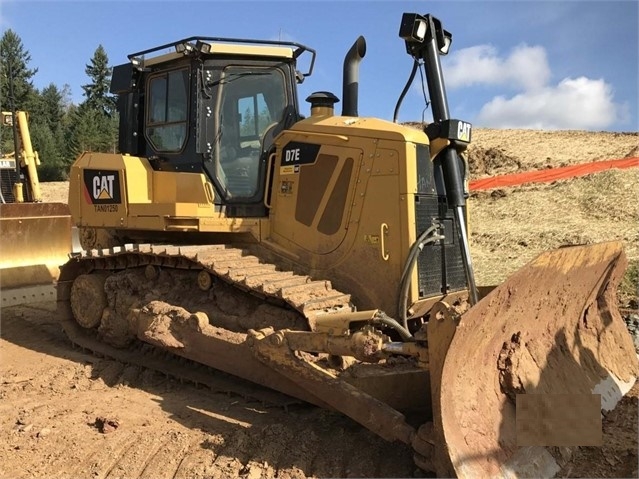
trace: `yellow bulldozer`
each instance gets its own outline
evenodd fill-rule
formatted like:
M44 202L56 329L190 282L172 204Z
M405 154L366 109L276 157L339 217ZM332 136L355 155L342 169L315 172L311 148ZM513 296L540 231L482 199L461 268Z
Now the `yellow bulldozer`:
M38 153L33 148L28 123L28 114L24 111L1 112L3 130L12 129L14 152L0 154L0 294L2 307L31 302L55 299L54 281L58 278L60 265L66 262L72 248L71 217L67 204L43 202L37 168L40 163Z
M299 43L195 36L128 55L128 62L113 68L111 91L118 95L120 154L85 153L76 160L70 172L69 202L74 224L83 231L84 251L76 254L61 269L57 292L61 320L70 339L99 353L145 363L149 345L320 406L337 410L389 441L401 441L414 447L416 464L441 476L485 477L486 475L550 477L558 472L566 455L558 446L579 446L597 443L597 426L574 440L528 411L520 402L556 408L568 401L577 420L568 430L584 431L598 421L601 440L601 411L611 409L635 382L638 371L637 357L614 297L626 259L619 243L569 247L545 253L494 289L476 286L468 239L467 166L463 156L473 131L468 122L450 118L440 58L449 52L452 36L434 16L404 13L399 34L414 65L405 94L418 68L424 67L434 121L420 130L391 121L358 116L358 67L366 52L365 38L359 37L345 56L341 115L334 112L338 98L331 92L317 91L306 99L310 103L310 116L301 114L296 86L312 73L316 51ZM538 436L523 433L543 424L546 432ZM305 73L296 69L300 55L307 55Z

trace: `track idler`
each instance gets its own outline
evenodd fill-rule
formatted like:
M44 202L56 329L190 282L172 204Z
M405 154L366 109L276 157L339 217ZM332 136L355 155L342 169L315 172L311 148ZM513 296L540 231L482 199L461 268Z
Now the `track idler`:
M455 474L460 477L554 477L570 456L572 446L601 445L601 429L589 427L601 420L601 411L611 410L636 381L639 367L633 344L616 304L616 290L627 262L620 243L612 242L587 246L569 247L542 254L485 297L462 317L446 356L442 374L439 404L446 451L454 470L437 470L440 475ZM561 418L574 417L567 428L549 422L563 406ZM528 414L523 405L539 407L537 415ZM563 446L561 456L550 446Z

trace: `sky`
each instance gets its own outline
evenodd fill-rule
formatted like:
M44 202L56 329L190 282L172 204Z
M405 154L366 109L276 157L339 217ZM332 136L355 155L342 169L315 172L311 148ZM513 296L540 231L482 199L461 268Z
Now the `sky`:
M360 34L366 38L366 54L360 66L358 115L392 120L395 106L414 64L398 34L402 13L434 14L454 36L450 53L441 59L451 117L471 122L475 127L615 131L638 131L639 75L639 2L606 0L417 1L363 0L337 1L171 1L145 0L115 1L58 1L0 0L0 24L3 34L8 28L17 33L31 57L30 68L39 68L33 80L37 88L69 85L74 104L83 101L82 85L89 82L85 69L99 44L105 47L111 66L126 62L128 54L195 35L205 36L294 41L317 50L315 69L298 89L302 113L309 114L309 105L303 100L314 91L330 91L341 98L343 57ZM418 73L400 108L398 121L432 121ZM306 67L302 56L300 68ZM341 113L341 102L335 112Z

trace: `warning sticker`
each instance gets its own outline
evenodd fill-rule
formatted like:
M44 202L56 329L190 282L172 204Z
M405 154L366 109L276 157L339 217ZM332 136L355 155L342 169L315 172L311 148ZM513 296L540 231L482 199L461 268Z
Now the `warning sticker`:
M295 173L300 170L299 169L299 168L296 169L294 165L289 165L285 166L281 166L280 169L280 175L294 174Z

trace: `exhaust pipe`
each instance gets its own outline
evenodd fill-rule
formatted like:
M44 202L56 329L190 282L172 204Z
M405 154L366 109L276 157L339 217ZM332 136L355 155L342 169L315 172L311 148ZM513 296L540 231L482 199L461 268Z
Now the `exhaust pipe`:
M342 116L358 116L358 95L359 73L359 64L366 52L366 42L364 36L359 36L346 55L344 60L343 71L343 90L342 95L343 101Z

